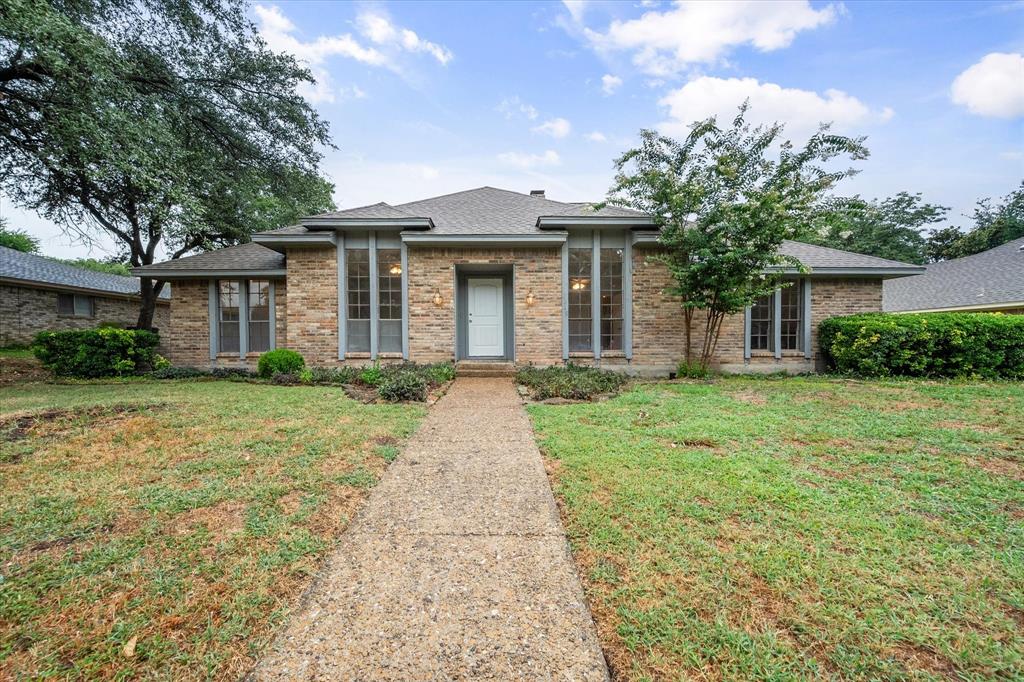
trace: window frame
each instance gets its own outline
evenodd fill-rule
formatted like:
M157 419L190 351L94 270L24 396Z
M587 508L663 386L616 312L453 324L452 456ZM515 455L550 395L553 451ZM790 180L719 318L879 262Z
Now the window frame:
M370 354L372 347L372 321L375 316L371 300L372 276L370 262L372 249L359 247L344 248L345 270L345 299L346 353ZM353 333L354 327L353 323L359 323L359 328L365 323L365 333L361 329L358 335ZM365 259L358 262L353 259L358 256ZM354 339L366 342L354 345Z
M625 310L624 299L625 295L624 282L625 276L624 267L625 249L621 247L601 247L600 252L600 331L600 348L602 353L623 353L625 340ZM610 271L616 264L619 268L617 273L606 271L606 265ZM615 295L619 296L617 303L612 300ZM614 254L615 258L608 258L609 254ZM612 343L617 337L617 346ZM611 331L617 325L617 332ZM611 314L617 310L617 315Z
M96 315L95 297L87 294L69 293L57 293L57 311L58 317L85 319L94 319ZM89 312L83 314L78 312L78 303L83 301L84 301ZM62 300L66 302L70 299L70 313L66 310L62 312Z
M801 355L806 359L811 359L814 353L811 345L812 333L811 280L808 276L783 281L785 286L777 287L773 293L761 298L757 303L746 308L744 318L744 360L749 361L752 356L772 355L777 359ZM768 324L766 348L754 340L765 338L765 333L757 333L764 322ZM761 316L766 309L767 317Z
M268 352L277 348L276 329L277 320L276 309L276 283L275 279L259 278L249 279L226 278L209 280L209 293L208 316L210 332L209 344L210 350L210 358L213 362L220 356L230 355L244 358ZM257 322L266 322L268 342L266 350L252 350L250 340L251 322L249 300L251 282L267 282L267 320ZM222 338L223 329L221 297L221 283L237 283L238 306L237 321L227 321L238 326L238 350L225 350Z
M569 247L568 252L568 308L566 312L568 328L568 353L585 353L592 352L594 347L593 330L593 292L594 288L593 275L593 249L589 247ZM579 326L585 323L587 332L573 331L574 321Z

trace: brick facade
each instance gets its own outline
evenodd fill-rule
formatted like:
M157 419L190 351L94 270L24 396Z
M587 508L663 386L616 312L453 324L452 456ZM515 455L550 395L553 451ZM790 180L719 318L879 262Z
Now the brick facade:
M562 362L561 253L559 248L408 248L409 334L410 359L421 363L454 359L456 336L455 291L457 265L513 265L513 280L515 357L517 364L557 364ZM289 249L287 262L288 284L276 283L277 345L301 352L311 366L338 365L337 265L335 248ZM663 292L672 282L666 266L651 259L651 249L633 250L633 369L660 372L672 371L684 355L685 334L679 301ZM813 278L811 290L813 358L805 360L803 352L788 352L779 360L770 353L756 353L748 362L744 360L743 315L733 315L724 321L715 362L726 371L812 370L817 357L817 325L826 317L881 310L882 280ZM179 365L209 364L208 283L204 281L176 282L170 325L170 360ZM600 364L610 367L627 365L623 357L605 356ZM694 321L695 347L703 321L699 315ZM239 364L238 356L218 358L218 364ZM367 356L350 356L345 362L364 364ZM589 358L574 354L573 362L587 363ZM525 304L528 293L534 293L534 305ZM442 305L434 305L435 293L441 295ZM255 365L255 355L244 362Z
M0 288L0 347L12 345L28 345L38 332L50 330L91 329L102 323L114 323L126 327L133 326L137 323L140 305L138 300L125 297L112 297L82 292L77 293L92 297L94 301L94 315L90 317L73 317L58 314L57 305L58 293L74 293L41 288L2 284ZM162 341L165 345L170 325L170 305L166 302L158 304L155 312L154 325L161 331Z

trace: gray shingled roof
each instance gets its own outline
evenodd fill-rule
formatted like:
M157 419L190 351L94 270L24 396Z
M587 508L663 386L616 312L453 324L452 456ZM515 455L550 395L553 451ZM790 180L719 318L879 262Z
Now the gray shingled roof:
M190 272L198 272L212 270L239 271L255 271L276 270L285 269L285 255L253 242L241 245L223 248L148 266L144 270L157 275L164 270L181 275Z
M140 288L139 278L97 272L66 264L38 255L26 253L0 246L0 278L48 285L54 287L66 287L70 289L89 290L124 295L138 295ZM165 286L159 298L170 299L170 289Z
M779 250L780 254L797 258L804 265L811 268L875 269L904 268L913 268L918 267L909 264L868 255L861 254L789 240L785 240Z
M928 265L925 274L885 282L883 293L883 309L888 312L937 309L1024 302L1024 237L979 254Z

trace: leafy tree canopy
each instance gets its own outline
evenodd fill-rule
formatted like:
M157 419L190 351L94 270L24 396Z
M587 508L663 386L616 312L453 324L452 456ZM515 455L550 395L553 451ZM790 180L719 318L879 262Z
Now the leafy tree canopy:
M246 16L244 0L5 0L0 10L0 188L17 203L34 210L87 240L101 229L125 246L133 267L155 262L160 246L172 259L202 249L246 241L252 231L281 225L302 214L332 209L331 186L317 174L323 146L330 144L326 125L295 89L313 77L291 57L270 52ZM139 326L149 326L161 282L143 281Z
M922 231L925 227L942 220L948 211L947 207L925 203L920 194L901 193L882 200L865 200L858 196L848 197L828 197L821 202L813 221L799 237L800 241L909 263L922 264L926 259L925 249L926 241Z
M39 243L38 239L25 232L26 231L9 228L5 219L0 218L0 246L27 253L39 253Z
M88 270L110 274L126 276L131 276L130 267L125 263L110 259L101 260L90 258L80 258L76 259L56 259L63 263Z
M801 267L797 261L778 254L783 240L796 237L811 222L823 195L854 170L835 168L836 159L862 160L869 155L862 140L832 134L824 125L800 149L782 138L782 124L753 127L746 121L748 103L743 104L729 127L720 127L714 118L695 123L685 139L678 141L649 130L641 131L641 146L627 152L616 161L618 172L607 202L652 214L661 229L659 240L664 249L661 257L674 278L670 292L680 296L686 324L686 362L692 362L691 327L695 310L705 311L705 323L699 363L705 369L714 353L724 316L740 311L781 284L781 278L776 269L782 266Z
M933 231L928 237L926 247L926 255L931 262L964 257L985 251L1024 236L1024 181L1020 186L998 202L994 202L989 197L978 202L972 215L973 225L966 233L953 226Z

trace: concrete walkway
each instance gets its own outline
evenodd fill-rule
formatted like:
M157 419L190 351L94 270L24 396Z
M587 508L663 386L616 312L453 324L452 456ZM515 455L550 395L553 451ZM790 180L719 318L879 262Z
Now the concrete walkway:
M608 680L608 675L527 417L510 379L459 379L437 404L355 518L292 621L252 676L259 680L437 680L460 679L529 680Z

